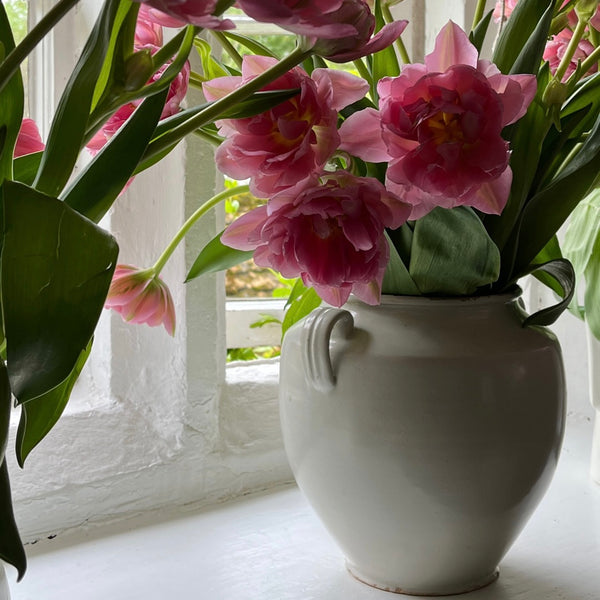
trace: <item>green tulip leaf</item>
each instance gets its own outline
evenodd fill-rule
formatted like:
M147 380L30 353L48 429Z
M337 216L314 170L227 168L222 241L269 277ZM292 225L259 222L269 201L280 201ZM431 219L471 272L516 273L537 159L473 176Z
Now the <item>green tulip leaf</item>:
M65 192L63 198L66 204L96 223L106 214L134 172L153 134L155 126L158 122L166 100L168 89L163 91L143 101L126 122L100 151ZM110 177L105 176L110 172Z
M490 238L478 217L472 209L465 207L446 209L438 207L415 223L409 269L410 275L422 294L467 295L474 294L478 288L491 284L497 280L500 267L500 254L497 247Z
M59 200L44 195L20 183L6 181L3 187L4 231L4 245L1 260L2 305L7 343L7 363L12 392L20 404L45 394L60 384L70 375L92 336L107 294L118 255L118 247L114 238Z
M250 54L273 57L276 58L278 57L266 46L253 39L233 31L222 31L223 36L232 41L237 43L248 50Z
M305 286L299 277L295 283L286 304L286 308L282 325L282 339L289 328L306 316L322 303L321 299L313 288Z
M565 259L557 259L544 264L533 266L530 272L535 275L538 271L543 271L555 279L560 284L562 300L553 306L545 308L537 312L530 316L524 321L523 326L547 326L553 324L558 318L567 308L573 297L575 289L575 273L573 267L569 261Z
M20 537L14 516L8 470L5 458L0 465L0 559L14 566L18 572L18 580L21 580L25 573L27 566L27 558Z
M27 154L15 159L13 162L13 179L30 186L33 184L42 158L42 151L34 153Z
M493 14L493 10L490 10L479 22L476 26L474 30L470 32L469 37L470 41L477 49L480 54L481 52Z
M21 415L16 440L16 455L19 466L23 467L26 459L29 454L42 440L50 431L59 419L66 406L73 388L89 356L92 346L91 341L80 355L72 372L62 383L48 392L21 405Z
M21 73L19 69L9 79L2 91L2 100L0 107L0 183L5 179L11 179L13 170L12 164L14 148L23 117L24 103L24 93ZM0 1L0 41L6 53L11 52L15 46L13 35L4 6Z
M510 17L504 26L495 46L492 62L505 74L510 73L522 50L533 36L535 31L539 35L538 26L548 9L552 9L554 3L549 0L520 0L516 5ZM534 71L527 71L532 72L537 71L538 62Z
M97 84L105 62L105 56L110 46L114 22L117 15L123 10L121 5L130 4L124 0L107 0L67 84L59 103L50 131L38 174L34 186L40 191L54 197L58 196L70 177L81 148L84 142L91 107Z
M185 280L187 282L207 273L222 271L241 263L252 257L253 251L243 251L232 248L221 243L222 231L204 247L194 262Z
M405 295L420 295L419 289L412 278L393 241L391 237L395 232L386 233L386 238L388 242L390 254L390 258L385 273L382 285L382 294Z
M0 361L0 493L0 559L12 564L18 570L19 579L24 575L26 568L26 557L14 518L8 472L5 457L12 402L6 366L3 361Z

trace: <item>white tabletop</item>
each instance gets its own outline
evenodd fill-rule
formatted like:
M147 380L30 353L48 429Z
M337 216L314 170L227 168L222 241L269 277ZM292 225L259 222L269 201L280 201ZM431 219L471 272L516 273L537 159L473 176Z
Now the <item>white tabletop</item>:
M292 486L204 510L183 509L177 514L155 513L101 528L85 529L28 546L29 570L22 584L14 584L14 570L8 570L13 600L177 600L190 598L205 600L384 600L399 596L373 589L354 580L345 570L343 558L298 490ZM484 589L461 597L472 600L600 600L600 486L591 482L588 473L591 428L588 422L570 423L558 471L547 495L522 534L501 564L499 581Z

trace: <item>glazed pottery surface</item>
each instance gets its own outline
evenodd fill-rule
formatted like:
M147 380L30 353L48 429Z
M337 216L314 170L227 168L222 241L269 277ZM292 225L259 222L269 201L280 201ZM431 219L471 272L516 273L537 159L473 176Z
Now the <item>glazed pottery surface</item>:
M286 333L281 358L280 410L285 446L297 483L345 555L348 568L358 579L382 589L421 595L455 594L482 587L497 578L497 566L547 489L558 459L565 418L565 383L560 347L554 336L543 328L521 326L524 316L516 294L463 299L432 299L413 297L384 297L381 306L372 307L351 299L344 310L321 307Z
M595 410L594 419L594 429L592 445L591 462L591 476L595 482L600 483L600 340L596 339L589 329L587 329L588 353L589 392L591 403Z

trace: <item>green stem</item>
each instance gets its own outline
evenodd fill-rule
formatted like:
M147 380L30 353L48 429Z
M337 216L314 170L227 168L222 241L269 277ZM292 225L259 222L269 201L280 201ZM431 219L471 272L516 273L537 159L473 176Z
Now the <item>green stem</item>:
M312 53L313 50L297 47L292 53L264 72L228 94L222 98L214 102L183 123L182 123L160 137L160 144L150 150L145 158L149 158L158 153L164 148L175 144L199 127L215 120L227 110L246 99L254 93L261 90L266 85L280 77L299 64Z
M563 78L577 49L578 45L584 34L587 24L584 20L579 20L572 37L567 47L567 49L554 75L554 79L560 82Z
M2 90L25 59L45 36L80 0L60 0L40 21L25 37L22 41L6 58L0 66L0 92Z
M353 61L353 63L357 70L360 76L361 77L370 83L372 78L372 77L367 67L362 59L357 59Z
M473 19L472 30L474 30L482 19L485 11L486 0L478 0Z
M237 51L233 45L221 31L212 30L211 33L221 46L227 53L239 69L241 69L243 60L242 56Z
M151 269L156 277L159 274L176 248L197 220L215 206L228 198L249 192L249 185L243 185L228 189L226 189L214 196L203 204L189 217L163 252Z
M407 64L411 62L411 60L403 41L401 36L395 41L395 45L401 60L403 64ZM383 17L386 23L391 23L395 21L395 20L388 5L382 2L381 8Z

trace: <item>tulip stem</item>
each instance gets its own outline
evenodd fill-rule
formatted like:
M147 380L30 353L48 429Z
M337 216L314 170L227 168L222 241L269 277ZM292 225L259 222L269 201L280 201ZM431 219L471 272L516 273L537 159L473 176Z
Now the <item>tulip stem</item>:
M249 192L249 185L242 185L223 190L204 203L188 218L152 267L155 277L159 274L176 248L197 220L211 209L226 199L240 195Z
M396 39L395 44L397 50L401 60L403 64L407 64L411 62L410 57L401 36ZM395 21L395 19L391 12L390 8L386 3L382 3L381 8L385 23L391 23Z
M243 61L242 57L227 37L220 31L212 30L211 33L221 46L223 50L225 50L229 56L238 68L241 69Z
M585 32L587 25L587 21L580 19L578 22L571 39L556 71L554 75L554 79L559 82L561 82L568 68L580 42Z
M214 121L227 110L246 99L254 93L259 91L268 84L282 76L312 54L312 50L299 46L287 56L259 75L251 79L225 96L215 101L189 119L161 136L155 148L149 147L149 152L143 157L146 159L177 143L197 128Z
M472 26L472 31L476 29L477 26L482 19L485 11L486 0L478 0L473 19Z
M0 66L0 92L3 89L25 59L50 30L80 1L78 0L60 0L31 30L25 37L20 44L15 47L2 62Z

